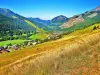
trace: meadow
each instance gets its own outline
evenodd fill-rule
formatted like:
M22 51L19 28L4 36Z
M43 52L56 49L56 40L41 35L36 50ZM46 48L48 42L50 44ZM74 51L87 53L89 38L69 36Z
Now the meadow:
M9 41L4 41L0 42L0 46L3 46L11 44L13 45L14 44L19 44L25 41L26 40L7 40Z
M42 40L48 37L50 35L46 33L40 33L38 34L34 34L28 38L35 40L38 39Z

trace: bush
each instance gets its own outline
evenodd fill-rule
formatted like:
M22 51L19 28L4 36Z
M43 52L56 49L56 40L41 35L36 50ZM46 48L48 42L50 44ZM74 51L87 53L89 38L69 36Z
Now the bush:
M96 26L94 26L93 30L96 30Z

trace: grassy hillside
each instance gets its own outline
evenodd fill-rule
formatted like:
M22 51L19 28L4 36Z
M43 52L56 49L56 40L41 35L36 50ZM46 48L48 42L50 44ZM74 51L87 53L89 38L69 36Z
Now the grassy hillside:
M31 22L27 20L24 21L35 28L39 28Z
M45 32L45 30L44 30L41 28L40 28L28 20L25 20L26 23L32 26L36 29L36 32Z
M2 8L0 8L0 41L13 40L17 40L15 39L19 40L18 39L22 40L26 40L30 38L29 37L33 34L38 33L42 33L46 31L42 28L40 27L38 27L36 22L32 22L28 19L18 14L17 14L12 11L8 9ZM24 34L27 36L22 36ZM18 37L13 37L14 35Z
M0 26L4 25L2 26L6 28L4 28L7 32L7 30L8 27L9 31L14 30L20 30L33 31L34 29L34 27L29 25L25 22L24 23L24 19L26 19L26 18L17 14L16 14L13 12L9 10L6 11L8 12L4 11L3 10L5 9L2 9L3 13L2 11L1 13L1 7L0 10ZM1 30L3 29L1 28L0 28ZM9 15L8 16L8 14L9 14ZM12 17L12 15L13 15L13 16ZM6 27L7 25L7 28ZM10 26L10 27L9 28L9 26ZM3 32L3 31L2 30L2 32Z
M25 50L20 50L16 52L9 53L4 55L0 55L0 74L3 75L59 75L68 75L66 74L73 75L93 75L99 75L100 73L99 69L100 65L99 57L100 53L100 29L97 29L93 30L93 29L95 25L93 26L92 26L82 30L76 31L70 34L65 36L61 39L54 41L48 42L34 46L35 47L24 49ZM97 27L100 24L96 24Z
M38 34L34 34L28 38L33 39L35 40L38 39L42 40L48 37L50 35L46 33L40 33Z
M73 32L74 31L83 29L88 27L89 26L90 26L96 23L100 23L100 10L96 11L89 11L82 14L76 15L72 17L66 22L60 27L62 27L62 31L69 33ZM64 26L64 27L63 28L63 26Z

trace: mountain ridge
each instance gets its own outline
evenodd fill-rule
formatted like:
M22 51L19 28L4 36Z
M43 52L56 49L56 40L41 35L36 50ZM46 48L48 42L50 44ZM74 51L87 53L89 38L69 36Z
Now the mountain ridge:
M100 11L100 5L98 6L94 9L91 11Z
M1 21L0 26L1 26L0 31L0 36L1 38L0 39L3 40L8 40L16 38L17 40L17 38L21 38L25 39L25 37L26 37L27 38L30 34L31 32L31 34L34 33L39 32L43 32L44 30L40 28L36 25L37 23L34 24L34 22L32 22L28 19L27 18L20 15L16 13L15 13L12 11L8 9L4 8L2 8L4 9L0 8L0 15L1 13L0 19L0 23ZM27 37L25 36L22 36L22 34L26 34L27 36ZM16 35L18 37L13 37ZM5 37L8 36L7 38ZM6 19L3 19L4 18Z
M0 25L3 27L4 25L4 27L3 29L2 27L0 32L5 33L5 35L9 33L8 32L10 33L9 36L12 34L12 35L21 34L25 32L28 32L30 34L31 31L31 35L33 33L37 34L36 33L46 32L45 31L50 33L54 32L58 33L62 32L63 33L69 33L74 31L80 29L87 27L95 23L99 23L100 21L100 12L99 10L100 6L99 6L94 9L98 11L88 11L84 13L77 15L72 16L74 17L67 18L66 16L60 15L50 20L43 20L39 18L27 18L16 13L15 13L12 11L8 9L4 8L0 8L0 14L5 18L6 16L8 20L6 21L8 22L4 22L4 19L1 18L1 22ZM7 30L6 26L8 26L8 29L10 30Z
M91 21L90 24L96 23L100 18L100 6L97 7L93 10L88 11L84 13L77 15L75 15L69 19L69 20L62 25L61 24L61 28L70 28L76 25L77 25L81 24L79 25L84 24L88 21L87 20L89 21L87 22ZM96 20L94 22L91 20ZM89 23L87 23L87 24L88 24Z

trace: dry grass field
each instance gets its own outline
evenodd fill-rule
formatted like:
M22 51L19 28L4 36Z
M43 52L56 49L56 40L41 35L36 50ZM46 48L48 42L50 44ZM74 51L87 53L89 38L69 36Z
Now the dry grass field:
M33 47L28 48L14 52L8 53L9 54L0 55L0 75L100 75L100 29L94 30L93 31L93 26L87 28L82 30L76 31L68 35L67 35L60 39L54 41L50 41L42 44L37 45Z

